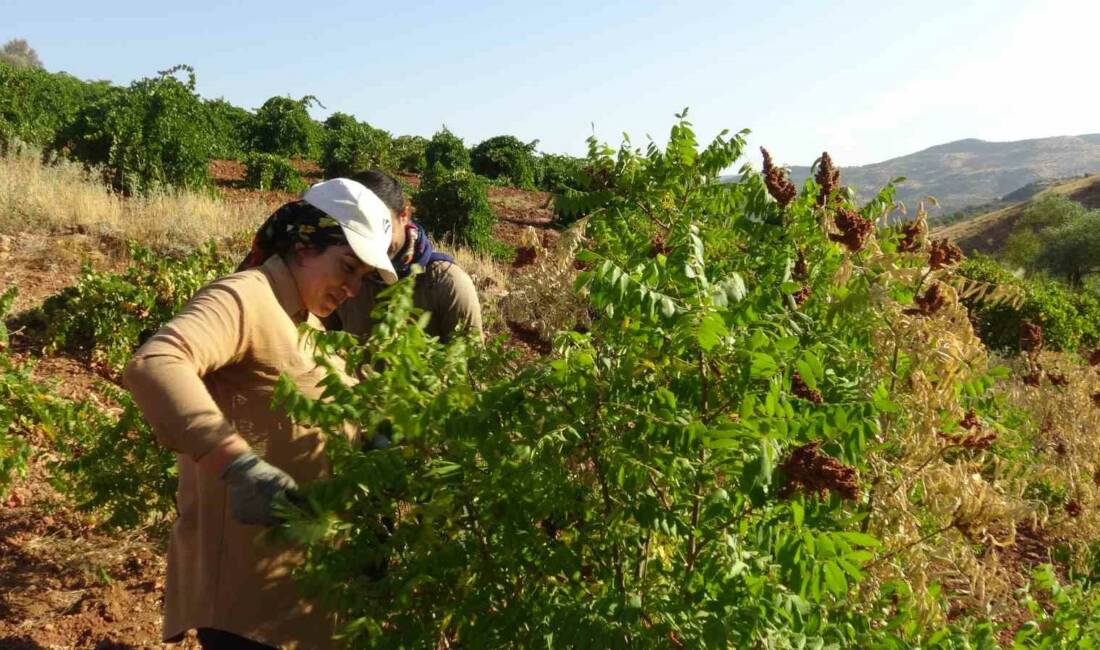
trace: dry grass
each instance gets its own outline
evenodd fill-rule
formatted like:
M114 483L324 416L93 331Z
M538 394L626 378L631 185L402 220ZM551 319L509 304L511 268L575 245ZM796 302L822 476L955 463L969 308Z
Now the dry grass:
M187 250L211 239L240 246L241 234L252 231L271 210L259 201L230 203L211 195L191 192L163 193L146 197L124 197L116 193L81 165L63 160L47 165L41 163L37 151L23 150L0 158L0 232L15 234L29 231L78 232L117 241L135 241L163 251Z

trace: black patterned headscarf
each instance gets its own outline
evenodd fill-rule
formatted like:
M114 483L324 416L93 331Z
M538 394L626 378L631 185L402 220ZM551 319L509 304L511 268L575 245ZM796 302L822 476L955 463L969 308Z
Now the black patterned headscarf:
M255 234L250 252L238 267L237 272L261 265L274 254L284 254L294 249L295 245L299 243L308 248L322 250L330 246L347 244L347 240L341 227L338 222L316 207L304 201L293 201L282 206L268 217Z

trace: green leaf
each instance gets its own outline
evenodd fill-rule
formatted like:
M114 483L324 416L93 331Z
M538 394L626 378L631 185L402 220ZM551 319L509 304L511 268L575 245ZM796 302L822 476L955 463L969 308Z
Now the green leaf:
M830 592L839 597L845 595L848 590L848 584L844 573L835 562L827 562L823 564L823 569L826 585Z
M712 287L712 300L716 306L722 307L726 307L743 299L747 292L743 278L738 273L732 273Z
M752 357L751 367L750 371L753 377L760 378L766 378L774 375L778 368L778 366L774 358L769 355L762 353L754 353Z
M799 501L791 501L790 504L794 524L795 528L801 528L804 520L804 508Z
M706 352L710 351L723 340L728 331L721 315L713 312L704 316L699 323L696 333L697 341L702 349Z

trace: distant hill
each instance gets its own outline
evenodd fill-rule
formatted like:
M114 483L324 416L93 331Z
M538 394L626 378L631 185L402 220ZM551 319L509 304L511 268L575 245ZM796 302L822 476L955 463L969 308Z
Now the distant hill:
M939 201L940 209L929 211L933 216L950 214L964 208L993 202L1034 183L1055 179L1100 173L1100 133L1077 136L1065 136L1006 142L991 142L975 139L966 139L939 145L908 155L869 165L844 167L841 159L842 183L855 187L861 198L868 198L893 178L903 175L908 180L898 187L898 198L912 210L918 201L931 194ZM810 175L810 167L796 166L791 168L791 178L800 184Z
M1030 194L1027 200L981 214L960 222L934 230L935 236L946 237L956 242L966 252L977 251L992 253L1000 250L1028 205L1046 195L1052 193L1061 194L1091 209L1100 208L1100 174L1070 180L1043 188L1039 192ZM1026 188L1021 188L1020 196L1024 196Z

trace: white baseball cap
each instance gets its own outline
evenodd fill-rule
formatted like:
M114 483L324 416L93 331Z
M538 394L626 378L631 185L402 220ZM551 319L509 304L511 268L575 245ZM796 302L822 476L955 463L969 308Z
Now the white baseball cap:
M357 257L365 263L377 269L387 284L392 284L398 280L388 254L392 239L392 216L388 207L369 189L357 182L342 177L314 184L302 196L302 200L321 210L334 219L341 227L350 246Z

